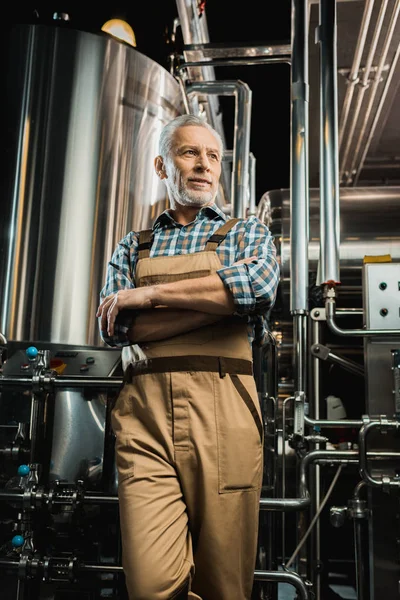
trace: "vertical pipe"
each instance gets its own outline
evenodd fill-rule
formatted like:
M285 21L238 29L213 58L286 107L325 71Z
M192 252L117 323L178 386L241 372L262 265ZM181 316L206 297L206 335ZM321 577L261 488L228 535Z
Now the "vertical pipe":
M252 93L248 85L239 80L235 81L213 81L193 82L187 86L187 91L188 95L195 92L210 95L231 95L235 96L235 114L234 137L232 176L231 199L231 216L242 218L246 217L248 185L249 154L251 119Z
M291 251L290 263L291 275L291 286L290 309L293 314L300 314L308 311L308 250L309 228L309 199L308 176L308 58L307 43L308 37L307 0L292 0L292 20L291 49L292 62L291 77L291 150L290 181L291 196L290 201L290 229Z
M320 0L320 20L319 31L320 53L320 189L321 196L320 203L320 283L324 284L328 282L340 283L339 266L340 223L339 204L338 118L337 101L337 55L336 23L337 19L336 8L336 0Z
M285 442L286 432L286 403L294 399L293 397L288 397L283 401L282 406L282 461L281 465L282 469L282 498L285 499L286 495L286 446ZM281 520L282 529L281 530L282 558L282 564L285 564L286 554L286 524L285 511L282 511Z
M319 567L321 559L321 542L320 519L318 519L315 525L315 562L316 568L314 569L315 577L315 585L314 587L316 600L321 600L321 573ZM313 417L316 421L320 419L320 360L313 356L312 361L313 387ZM314 499L315 507L315 514L319 511L321 501L320 492L320 478L321 474L320 465L316 464L314 484L315 489L310 492ZM312 345L320 343L320 322L317 320L312 320ZM320 450L320 444L316 444L315 449Z
M233 164L232 177L232 188L235 192L231 199L232 207L231 216L235 218L246 218L247 199L249 179L249 161L250 139L252 95L252 93L248 85L238 80L236 91L235 121L234 130Z
M364 519L354 518L354 529L355 551L357 598L357 600L368 600L369 596L367 591L368 579L366 575L366 571L364 566L366 562L364 555L366 545L364 538L364 529L366 525Z
M248 216L256 216L257 211L256 208L256 159L251 151L249 154L249 191Z
M201 11L201 17L197 0L176 0L176 5L184 43L185 45L196 44L205 44L210 42L207 20L206 10ZM216 96L207 98L203 97L201 99L205 108L205 112L211 125L217 130L221 137L225 147L226 145L222 111L220 109L219 100ZM214 67L210 66L201 67L192 67L189 71L191 81L199 81L203 80L212 81L216 80ZM226 195L229 188L229 178L228 165L224 164L222 168L221 181L222 185Z

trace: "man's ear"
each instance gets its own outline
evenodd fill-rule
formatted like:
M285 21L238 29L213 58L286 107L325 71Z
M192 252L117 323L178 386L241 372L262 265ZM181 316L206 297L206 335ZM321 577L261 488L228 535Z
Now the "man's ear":
M159 178L162 179L167 178L166 170L162 156L157 156L155 159L154 163L156 172Z

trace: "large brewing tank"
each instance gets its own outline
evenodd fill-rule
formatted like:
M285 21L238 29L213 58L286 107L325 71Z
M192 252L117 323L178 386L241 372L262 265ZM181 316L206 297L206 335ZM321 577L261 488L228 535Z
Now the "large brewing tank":
M359 304L361 300L362 268L364 256L390 255L393 261L400 261L400 234L399 229L400 187L391 187L340 188L340 270L341 284L338 289L340 299ZM290 258L291 241L290 222L290 189L266 191L259 202L257 216L269 226L274 237L281 269L281 283L280 287L281 299L280 307L289 312ZM320 251L320 190L313 187L310 191L309 227L309 258L310 290L318 281L318 267Z
M53 344L101 346L95 315L108 261L118 241L131 230L149 227L158 213L166 207L165 187L155 175L153 163L162 126L183 112L179 85L167 70L135 49L102 33L95 34L60 26L18 25L9 32L6 61L7 84L6 131L2 137L3 153L2 165L6 172L1 202L0 237L0 279L1 301L0 330L10 342L38 341Z

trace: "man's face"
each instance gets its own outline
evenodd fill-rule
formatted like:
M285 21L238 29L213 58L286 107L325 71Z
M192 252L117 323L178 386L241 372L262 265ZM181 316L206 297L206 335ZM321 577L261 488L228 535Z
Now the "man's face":
M171 153L165 164L167 177L166 182L169 193L172 200L184 206L204 206L213 202L218 190L218 184L221 172L221 155L218 141L207 128L199 126L185 126L177 129L173 136Z

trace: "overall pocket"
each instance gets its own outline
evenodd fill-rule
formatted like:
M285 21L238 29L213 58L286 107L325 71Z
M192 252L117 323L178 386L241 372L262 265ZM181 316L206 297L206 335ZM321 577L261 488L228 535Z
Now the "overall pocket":
M218 452L218 469L219 493L230 493L238 491L256 490L261 489L263 460L263 429L257 393L254 380L251 376L232 376L227 375L222 379L215 375L215 406Z

